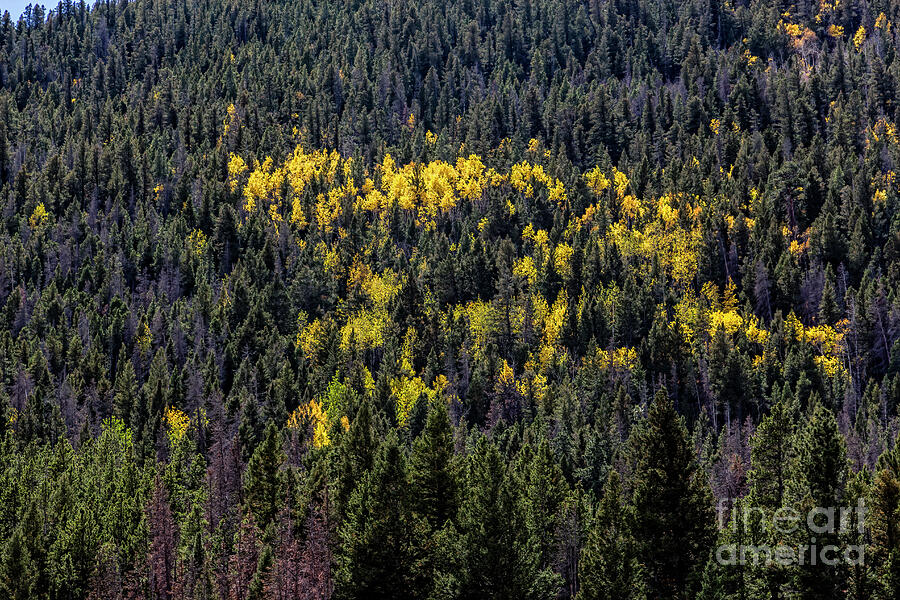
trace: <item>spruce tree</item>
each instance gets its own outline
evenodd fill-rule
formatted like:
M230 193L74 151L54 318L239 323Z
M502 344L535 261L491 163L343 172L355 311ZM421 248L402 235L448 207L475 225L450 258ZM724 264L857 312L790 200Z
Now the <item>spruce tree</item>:
M10 538L6 542L0 555L0 589L5 597L11 600L28 600L35 597L38 590L38 575L37 566L34 561L23 538L24 535L22 529L17 527Z
M340 518L350 499L351 494L362 481L363 477L372 467L377 447L372 420L372 408L370 399L366 396L361 402L356 414L350 424L349 429L341 438L335 467L334 482L333 509L335 514Z
M539 564L542 569L552 567L562 519L562 509L569 490L558 462L552 454L547 439L542 439L535 452L530 453L530 459L524 468L521 479L522 500L526 526L537 550Z
M257 526L264 531L274 521L283 497L283 477L281 469L285 461L280 430L271 422L266 429L265 436L252 455L247 468L244 486L244 498L246 510L253 514Z
M453 461L453 435L446 403L439 401L431 403L424 430L414 442L410 463L410 478L411 490L416 512L423 516L432 530L440 529L449 519L455 518L457 505L457 478Z
M714 522L713 499L705 474L699 469L683 418L676 413L664 390L659 390L651 404L647 418L632 432L628 446L633 481L631 502L630 529L636 544L639 560L646 565L646 582L650 597L687 598L698 590L702 570L714 540Z
M871 535L871 541L866 553L866 564L869 568L875 585L874 597L880 599L897 598L900 594L900 443L879 458L870 492L867 524Z
M515 483L495 445L480 437L467 461L466 481L459 513L459 529L465 554L462 560L460 597L464 599L496 598L505 599L540 599L553 597L560 581L553 573L539 568L539 554L523 524L524 518Z
M753 505L771 511L778 510L784 502L789 474L789 467L793 449L792 437L797 415L793 403L782 397L772 407L769 413L758 426L751 439L751 469L749 475L750 493Z
M755 431L751 439L751 468L749 474L749 493L741 514L733 515L732 520L739 518L746 522L744 534L751 544L773 547L784 538L775 527L774 516L785 505L792 458L794 454L794 432L798 418L797 403L792 395L784 394L775 403ZM788 566L773 562L766 564L760 563L749 564L751 584L767 598L779 598L788 580Z
M346 517L339 530L340 545L336 558L335 583L335 598L340 599L371 598L416 598L421 596L423 584L421 574L418 570L417 536L422 534L423 524L413 513L407 485L407 466L395 433L391 432L379 448L371 471L365 473L358 486L353 490L346 508Z
M798 566L793 571L793 585L801 598L838 597L847 586L847 573L841 560L835 565L824 564L822 549L834 545L838 554L841 550L840 530L842 516L839 509L844 506L845 490L849 469L846 446L833 414L817 401L810 408L811 414L795 437L787 497L790 503L802 516L792 540L799 552L805 552L805 558L798 557ZM833 517L812 512L822 510L834 512ZM807 524L811 517L816 526Z
M587 542L582 551L580 569L581 586L576 600L601 600L609 598L620 598L624 600L641 600L647 597L643 582L643 568L636 553L636 549L627 527L627 508L624 503L618 471L610 470L599 506L592 522Z

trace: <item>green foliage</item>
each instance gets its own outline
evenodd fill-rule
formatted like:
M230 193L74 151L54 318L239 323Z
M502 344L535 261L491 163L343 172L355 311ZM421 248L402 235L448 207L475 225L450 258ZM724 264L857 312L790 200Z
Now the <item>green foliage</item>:
M416 596L436 598L709 597L895 597L898 589L896 432L900 397L900 140L897 129L899 11L873 1L805 3L528 0L378 2L132 1L27 7L21 19L0 17L0 596L15 598L191 598ZM863 529L826 538L843 548L864 540L870 560L865 567L722 566L712 557L715 506L737 517L718 532L718 544L807 543L808 530L781 536L767 516L780 509L851 504L862 497L873 507Z
M633 539L628 528L628 509L623 498L619 474L612 470L603 489L603 494L592 523L588 539L582 551L581 564L582 577L578 600L590 600L614 597L639 600L647 597L643 568Z
M247 466L244 487L245 509L253 515L257 526L264 531L274 521L284 496L284 477L281 469L286 458L282 449L281 433L271 422L265 432L265 436L254 452Z
M633 476L631 499L630 532L636 543L638 555L646 566L645 579L649 595L667 597L689 597L697 591L703 566L714 541L714 520L712 494L705 476L699 469L682 417L678 415L662 389L650 405L646 420L635 429L629 441L628 455Z
M336 558L335 585L335 598L416 598L421 596L422 588L421 575L418 571L419 558L418 539L423 533L423 523L412 511L412 504L407 485L407 466L395 433L390 433L379 448L371 471L367 472L350 497L344 521L339 531L340 545Z

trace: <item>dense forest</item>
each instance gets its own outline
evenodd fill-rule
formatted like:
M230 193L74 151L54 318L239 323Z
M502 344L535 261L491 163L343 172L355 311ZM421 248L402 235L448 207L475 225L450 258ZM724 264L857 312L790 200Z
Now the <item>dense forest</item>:
M66 1L53 8L29 7L17 22L3 14L0 30L0 598L65 600L350 599L891 599L900 597L900 226L900 3L883 0L351 0L101 0L94 5ZM728 560L745 547L783 549L790 559Z

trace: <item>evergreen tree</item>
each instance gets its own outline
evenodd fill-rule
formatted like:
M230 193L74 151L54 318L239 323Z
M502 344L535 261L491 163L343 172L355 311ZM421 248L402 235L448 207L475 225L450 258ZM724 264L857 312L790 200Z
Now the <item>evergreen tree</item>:
M480 437L467 461L465 486L459 514L459 529L465 554L462 561L460 598L470 599L490 597L506 599L520 598L537 599L554 597L558 577L548 570L540 570L539 555L526 528L522 527L524 516L517 497L515 482L502 461L496 446Z
M523 450L521 454L526 455L529 460L521 467L524 471L521 475L521 493L526 525L538 554L539 565L543 569L552 568L558 548L563 509L568 490L561 468L551 453L549 442L542 438L535 452Z
M880 457L876 469L874 480L871 486L868 517L868 526L871 533L871 542L866 551L866 565L870 570L875 586L873 597L880 599L895 598L900 594L900 443Z
M7 540L0 558L0 590L3 590L4 596L12 600L25 600L36 597L38 590L38 575L37 566L34 562L23 539L23 531L17 527L12 536Z
M647 597L643 579L643 568L636 551L635 544L627 529L628 515L622 494L619 473L612 469L603 490L603 495L593 520L587 542L582 551L580 571L581 586L577 596L577 600L598 600L608 598L616 598L640 600Z
M418 571L417 537L423 533L423 524L413 513L407 486L407 466L395 433L391 433L379 448L371 471L366 472L348 501L346 517L339 531L340 546L336 557L335 598L416 598L421 596L423 582Z
M253 515L257 526L264 531L274 522L283 498L284 477L281 470L286 458L283 451L280 431L272 422L266 428L265 436L254 452L247 466L244 485L244 500L246 510Z
M457 475L455 470L453 446L453 435L446 403L440 401L431 403L424 430L414 442L410 463L410 478L411 492L416 512L425 518L431 530L439 529L450 519L455 519L457 507Z
M846 527L838 509L844 505L848 466L845 442L839 431L834 415L817 401L810 409L812 414L795 436L794 453L788 485L788 498L803 517L796 533L797 546L801 551L808 549L807 554L819 557L807 556L806 562L794 570L795 585L802 597L811 598L834 597L847 587L847 575L844 564L839 560L833 566L826 563L823 549L833 545L837 554L843 550L839 534L842 526Z
M700 470L682 418L675 410L662 389L654 398L645 421L634 430L629 440L628 449L633 476L631 501L630 532L634 539L639 559L646 567L646 584L649 596L674 598L689 597L698 590L703 566L714 542L714 519L712 494L705 476Z
M362 481L365 474L372 468L377 447L372 421L372 409L370 400L366 397L361 403L346 435L342 436L338 453L334 483L334 512L340 516L348 505L352 493Z

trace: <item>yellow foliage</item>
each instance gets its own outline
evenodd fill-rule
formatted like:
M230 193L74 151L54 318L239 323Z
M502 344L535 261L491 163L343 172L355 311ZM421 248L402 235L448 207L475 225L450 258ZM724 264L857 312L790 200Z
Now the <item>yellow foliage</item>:
M150 351L153 339L152 333L149 327L145 322L139 327L136 342L143 355L147 355Z
M560 209L565 208L568 202L568 197L564 186L560 180L553 180L553 184L549 188L549 199L551 202L555 202Z
M824 370L827 375L832 377L843 372L843 366L842 362L838 357L830 356L821 356L821 355L814 358L815 362Z
M601 369L630 370L634 368L637 364L637 354L634 348L621 347L610 350L598 349L595 356L586 358L589 363Z
M347 323L341 330L341 349L348 349L352 338L361 349L370 350L383 346L385 333L392 322L387 310L389 304L399 293L399 277L391 270L387 270L380 276L372 274L371 269L357 259L350 269L347 284L349 290L354 291L371 305L373 309L362 309L351 315Z
M634 196L629 194L621 198L623 213L629 218L633 219L637 217L641 214L641 206L639 200Z
M223 133L222 138L227 137L232 127L236 122L238 118L237 111L235 105L232 103L230 103L226 110L227 115L223 122ZM158 91L156 94L158 98Z
M423 168L423 179L425 190L423 201L419 213L418 222L421 223L434 218L438 215L447 213L456 207L456 197L454 193L454 188L458 178L458 173L453 166L443 161L432 161Z
M837 38L842 37L844 33L844 29L843 26L831 24L828 28L827 32L830 37Z
M572 276L571 258L572 258L574 251L572 247L565 243L561 243L554 249L554 268L563 280L569 280Z
M588 186L595 194L599 195L609 188L611 182L604 174L599 166L598 166L585 173L584 177Z
M567 320L568 298L566 291L562 290L551 308L546 314L543 325L543 333L545 345L554 346L558 343L561 332Z
M598 210L596 205L592 204L585 209L585 213L578 219L576 223L576 227L580 228L586 225L592 221Z
M242 179L247 172L248 168L244 160L239 156L232 153L228 164L228 168L229 184L232 192L236 191Z
M327 332L327 328L323 322L319 319L315 319L309 324L306 323L307 317L305 313L301 312L298 318L299 328L296 344L303 352L306 359L312 362L316 361L324 345Z
M533 286L537 279L537 272L533 260L530 256L526 256L516 260L513 269L513 275L528 281L529 285Z
M329 184L333 182L335 172L341 157L335 152L329 153L324 150L318 150L307 154L299 145L285 165L286 178L293 194L300 196L312 182L322 178Z
M208 249L208 243L207 236L200 230L194 229L189 235L187 239L187 243L191 253L198 257L203 257Z
M756 344L764 345L768 340L770 335L768 331L759 327L757 320L746 320L746 326L745 333L748 340Z
M190 425L190 419L187 414L176 408L171 407L167 407L164 414L164 418L167 425L167 433L170 445L173 448L183 439Z
M516 390L523 396L533 398L536 403L541 404L546 400L549 388L547 378L545 375L538 373L529 378L516 381Z
M341 188L331 188L327 194L318 194L315 209L316 219L320 227L324 232L329 233L334 232L334 223L340 219L342 215L341 194Z
M785 320L785 329L793 338L802 343L808 343L815 347L819 352L816 362L821 365L828 375L836 375L843 367L842 357L844 352L844 340L846 328L848 323L846 319L839 322L833 326L827 324L807 327L800 322L792 312Z
M509 177L511 186L518 191L524 194L526 198L531 198L534 194L534 190L531 181L531 166L527 163L521 162L512 166Z
M856 50L858 50L866 38L866 31L864 27L860 26L853 38L853 43Z
M500 320L493 307L490 303L476 300L470 302L463 307L456 307L455 312L457 317L462 318L468 323L469 337L472 344L472 352L474 360L481 360L484 356L484 352L491 336L496 330L496 323Z
M384 342L384 333L391 322L390 317L386 311L382 310L371 311L363 310L350 317L347 323L341 330L341 348L345 350L349 348L351 339L355 340L357 347L366 350L371 350L382 346Z
M335 278L339 278L341 271L341 267L340 258L336 247L324 248L324 244L320 242L317 246L317 252L324 249L324 252L320 252L323 265L327 274Z
M29 219L29 224L33 230L40 230L46 225L49 219L49 214L44 205L43 202L38 203Z
M681 284L688 284L695 278L697 270L697 255L702 242L702 236L697 219L699 212L686 205L694 222L691 228L687 229L676 223L674 209L667 198L657 210L657 218L649 221L638 227L631 227L620 221L611 225L607 233L610 240L615 243L623 257L629 259L639 259L638 272L643 276L649 276L654 256L672 279ZM640 213L633 211L634 216L639 217Z
M701 311L699 305L699 300L693 291L689 287L674 307L674 321L676 329L680 330L683 339L686 345L692 347L696 340L696 333L700 324Z
M313 435L312 444L314 448L320 448L330 445L330 440L328 432L329 422L327 413L316 400L311 400L306 404L298 407L290 415L286 424L287 428L293 430L301 430L305 429L311 425L313 430Z
M284 170L280 168L275 168L271 157L266 157L262 164L258 164L251 173L244 188L244 207L247 212L252 212L259 203L265 201L272 203L277 201L277 191L284 180Z
M711 337L720 329L724 330L726 334L730 335L734 334L743 328L744 322L743 318L735 311L730 311L714 310L709 315L709 328L708 332Z
M513 386L515 383L515 376L512 368L504 358L502 363L498 377L498 383L503 387Z
M801 34L801 30L800 25L791 23L782 23L784 31L789 35L793 37L799 37Z
M403 377L392 379L390 385L391 393L395 400L398 424L400 428L406 427L411 412L418 401L420 396L426 391L426 384L418 377Z
M730 277L723 292L722 306L722 310L728 312L737 312L738 302L736 295L736 286Z
M480 199L487 181L485 173L485 167L480 158L476 155L472 154L467 158L458 157L456 166L459 177L456 183L457 190L460 196L468 200Z
M622 199L624 195L626 189L629 184L629 180L625 174L614 168L613 170L614 180L614 184L617 196L620 199Z
M295 197L292 203L292 208L290 220L291 223L302 229L308 224L308 222L304 213L302 203L300 197Z
M673 197L668 193L667 195L661 197L657 204L657 213L665 225L667 229L678 223L677 222L679 214L678 209L672 207Z

